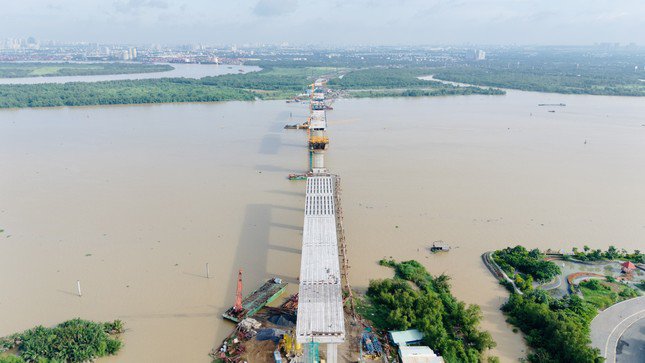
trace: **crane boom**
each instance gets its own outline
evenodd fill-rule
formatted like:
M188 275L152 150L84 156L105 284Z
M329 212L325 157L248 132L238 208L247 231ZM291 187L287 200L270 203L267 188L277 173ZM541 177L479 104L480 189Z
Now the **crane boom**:
M236 301L234 307L234 311L239 313L242 309L242 290L243 286L242 281L242 269L240 269L238 273L238 278L236 294Z

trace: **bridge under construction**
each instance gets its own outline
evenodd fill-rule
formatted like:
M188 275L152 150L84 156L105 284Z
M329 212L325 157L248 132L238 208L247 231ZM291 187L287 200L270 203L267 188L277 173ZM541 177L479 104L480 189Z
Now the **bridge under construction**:
M299 297L296 328L296 340L304 347L303 362L312 363L319 361L319 349L325 348L327 362L334 363L338 361L337 346L345 341L345 323L343 305L343 287L350 294L347 272L346 248L342 224L342 210L340 206L340 177L330 173L326 167L324 158L329 142L326 132L327 126L324 80L317 80L312 86L310 97L310 115L307 123L310 169L306 176L306 189L302 244L302 253L300 273Z

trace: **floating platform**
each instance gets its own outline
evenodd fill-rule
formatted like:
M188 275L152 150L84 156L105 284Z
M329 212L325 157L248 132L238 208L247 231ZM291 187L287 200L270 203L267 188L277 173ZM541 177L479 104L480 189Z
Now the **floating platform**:
M242 310L238 312L234 311L234 307L229 308L222 316L224 318L232 321L238 323L245 318L253 316L258 311L266 305L273 301L284 292L288 284L283 282L278 278L272 278L264 283L261 287L256 290L242 300Z
M436 241L438 242L434 242L433 244L430 248L431 252L446 252L450 251L451 247L445 243L440 241Z
M288 177L289 180L306 180L309 176L313 175L310 173L307 173L303 174L289 174Z
M308 129L309 127L310 126L306 123L302 123L304 124L288 124L284 126L284 129Z
M564 103L557 103L553 104L545 103L540 103L542 104L538 104L538 106L557 106L564 107L567 105Z

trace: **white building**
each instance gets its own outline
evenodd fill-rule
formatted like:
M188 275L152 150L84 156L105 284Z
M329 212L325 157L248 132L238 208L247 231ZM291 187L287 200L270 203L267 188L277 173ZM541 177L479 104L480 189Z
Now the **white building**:
M443 363L444 361L442 357L436 355L432 350L432 349L426 346L399 346L399 352L400 358L402 363Z
M479 61L487 59L486 58L486 52L482 50L477 50L475 53L475 60Z

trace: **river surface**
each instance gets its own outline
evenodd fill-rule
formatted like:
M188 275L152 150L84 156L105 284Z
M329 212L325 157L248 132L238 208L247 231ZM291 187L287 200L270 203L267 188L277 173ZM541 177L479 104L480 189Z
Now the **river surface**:
M42 324L51 325L75 317L97 320L123 319L126 325L125 346L118 356L101 361L209 362L207 354L233 327L219 315L234 302L237 269L244 268L245 295L272 275L290 281L290 292L297 291L305 182L285 180L288 173L307 170L306 135L300 130L282 130L282 125L305 120L307 106L279 101L239 102L9 110L0 111L0 230L0 319L0 336ZM645 103L642 98L560 95L510 91L504 96L467 96L339 100L328 114L331 142L326 165L342 176L344 212L353 287L364 290L370 278L389 277L393 272L376 264L380 258L418 259L434 274L450 274L454 293L464 301L482 305L485 327L499 344L494 352L506 363L525 355L521 334L513 334L498 308L508 295L481 263L482 252L520 243L533 248L568 248L573 246L643 248L645 227ZM430 254L427 247L440 239L454 247L449 253ZM537 103L567 103L551 112ZM81 280L83 297L76 296L76 281ZM210 263L210 280L205 277L205 263Z
M98 75L76 76L56 76L8 78L0 78L0 84L32 84L55 83L84 82L110 81L119 80L154 79L163 78L194 78L198 79L208 76L215 76L234 73L238 74L258 71L262 68L255 66L233 65L199 64L184 64L172 63L173 70L162 72L134 73L130 74Z

